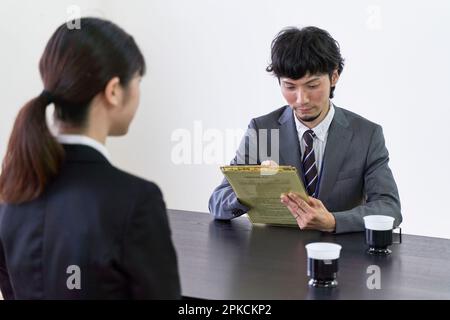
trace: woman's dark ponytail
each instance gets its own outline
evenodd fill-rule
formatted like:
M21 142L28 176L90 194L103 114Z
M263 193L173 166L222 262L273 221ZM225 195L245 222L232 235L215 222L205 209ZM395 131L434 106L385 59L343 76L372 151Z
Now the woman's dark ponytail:
M12 203L16 204L32 200L41 195L51 179L58 174L64 155L64 149L51 134L46 122L46 109L49 104L54 103L56 120L74 127L82 127L86 120L92 99L104 90L108 82L115 77L119 77L121 86L126 87L136 74L143 76L146 68L144 58L133 38L122 29L110 21L89 17L80 19L80 29L68 28L65 23L58 27L47 44L39 64L40 73L45 90L36 98L28 102L20 111L15 122L0 175L0 202Z
M28 102L20 111L15 121L2 167L2 171L0 177L0 201L8 203L20 203L34 199L40 195L51 178L58 173L64 154L62 146L58 143L52 135L46 123L46 108L52 101L49 93L45 91L42 94Z

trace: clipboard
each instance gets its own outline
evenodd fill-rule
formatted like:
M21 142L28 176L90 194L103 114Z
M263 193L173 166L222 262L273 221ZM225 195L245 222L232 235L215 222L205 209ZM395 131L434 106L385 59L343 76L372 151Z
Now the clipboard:
M221 171L228 181L240 202L251 209L247 213L250 220L253 224L264 224L284 226L297 226L297 222L289 211L280 201L280 196L282 193L295 192L304 200L308 200L308 196L303 183L299 176L296 168L292 166L273 166L247 165L236 165L232 166L224 166L220 167Z

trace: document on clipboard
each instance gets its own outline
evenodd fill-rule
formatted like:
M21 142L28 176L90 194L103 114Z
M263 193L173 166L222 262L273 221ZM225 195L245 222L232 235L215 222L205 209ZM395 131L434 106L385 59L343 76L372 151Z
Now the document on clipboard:
M247 214L252 223L291 226L297 226L297 222L290 212L280 201L280 197L282 193L295 192L299 194L302 199L307 200L308 198L304 185L299 176L296 168L292 166L271 166L249 165L236 165L234 166L222 166L221 170L233 189L237 197L241 203L250 208Z

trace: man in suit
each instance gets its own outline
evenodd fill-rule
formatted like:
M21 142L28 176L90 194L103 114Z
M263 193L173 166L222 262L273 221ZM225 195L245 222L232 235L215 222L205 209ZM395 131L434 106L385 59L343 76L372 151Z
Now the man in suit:
M265 141L262 145L269 150L274 143L279 146L279 165L291 165L296 167L309 195L308 201L302 200L298 194L292 193L280 195L280 200L289 210L296 220L300 229L311 229L339 233L360 231L364 230L363 216L378 214L395 217L395 225L400 225L402 218L398 190L391 171L388 165L389 159L381 126L345 109L337 107L330 101L344 65L337 42L324 30L314 27L300 28L288 28L280 32L272 43L272 61L267 70L276 76L281 87L281 91L288 105L263 116L251 120L249 128L231 165L246 164L268 164L261 148L260 134L254 135L262 130L269 132L277 131L279 141ZM227 220L240 216L250 209L240 203L228 182L225 178L222 183L213 191L209 201L210 212L217 219ZM250 150L258 150L254 155Z

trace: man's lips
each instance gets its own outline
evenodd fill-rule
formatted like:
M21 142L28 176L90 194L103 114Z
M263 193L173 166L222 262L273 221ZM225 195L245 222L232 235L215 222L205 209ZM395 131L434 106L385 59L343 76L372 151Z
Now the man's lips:
M303 113L306 113L312 110L312 108L308 108L298 107L294 109L301 112Z

